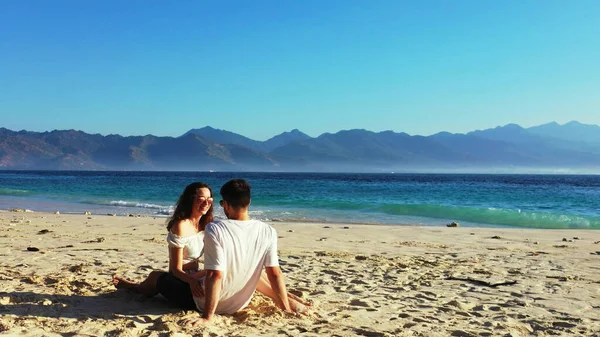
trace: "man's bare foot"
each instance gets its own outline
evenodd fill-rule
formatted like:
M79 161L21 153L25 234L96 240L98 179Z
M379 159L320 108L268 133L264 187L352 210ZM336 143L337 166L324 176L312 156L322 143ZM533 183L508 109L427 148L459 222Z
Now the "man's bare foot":
M118 289L130 289L135 288L139 284L114 275L112 281L113 285Z

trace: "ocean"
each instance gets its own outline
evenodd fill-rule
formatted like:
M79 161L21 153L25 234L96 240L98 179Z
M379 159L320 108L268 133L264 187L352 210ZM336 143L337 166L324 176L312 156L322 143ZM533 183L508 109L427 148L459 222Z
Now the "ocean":
M419 174L285 173L212 172L163 172L41 171L0 171L0 209L20 208L41 211L68 213L81 213L87 210L95 214L114 213L118 215L138 214L167 217L185 186L193 181L202 181L212 186L215 197L215 217L225 216L218 204L220 186L232 178L243 178L249 181L252 187L251 217L267 221L288 221L440 226L456 220L461 226L563 229L600 229L600 175Z

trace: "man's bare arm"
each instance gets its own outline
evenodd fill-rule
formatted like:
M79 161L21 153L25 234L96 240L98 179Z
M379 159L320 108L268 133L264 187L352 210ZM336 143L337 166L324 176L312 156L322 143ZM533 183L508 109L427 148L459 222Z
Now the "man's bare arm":
M265 267L265 270L273 291L275 294L274 300L277 306L283 310L288 312L292 312L291 311L287 294L284 277L280 267Z
M205 287L205 303L203 312L202 316L205 320L210 321L214 315L219 301L222 284L223 272L218 270L206 270Z

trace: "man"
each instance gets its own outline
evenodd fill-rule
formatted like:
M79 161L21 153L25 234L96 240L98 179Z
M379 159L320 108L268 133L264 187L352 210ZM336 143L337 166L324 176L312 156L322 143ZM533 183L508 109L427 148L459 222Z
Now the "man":
M194 300L198 308L202 313L201 318L190 320L186 323L193 325L204 324L210 321L216 313L233 313L246 307L251 299L264 267L274 293L274 300L277 306L283 310L291 312L283 275L279 266L277 250L277 232L269 225L257 220L250 220L248 213L251 197L249 183L242 179L234 179L223 185L220 191L222 199L220 203L228 219L210 223L205 229L204 250L204 267L206 274L204 281L204 295L194 294Z

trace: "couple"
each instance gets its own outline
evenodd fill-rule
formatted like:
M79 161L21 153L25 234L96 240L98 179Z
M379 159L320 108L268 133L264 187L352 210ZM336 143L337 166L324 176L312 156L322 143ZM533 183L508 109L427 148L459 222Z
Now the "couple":
M199 182L188 185L178 200L173 216L168 220L169 272L154 271L141 283L133 282L117 276L113 276L113 283L117 289L129 289L136 292L152 296L160 293L171 302L183 309L198 309L202 314L201 318L187 322L193 325L208 323L216 313L231 314L247 306L256 290L271 298L279 308L285 311L305 313L308 303L295 295L287 293L283 275L279 267L277 248L277 233L271 226L260 221L250 219L248 213L251 196L249 183L242 179L234 179L223 185L220 191L221 199L220 203L228 219L213 221L213 195L209 185ZM199 266L198 260L204 251L204 269Z

